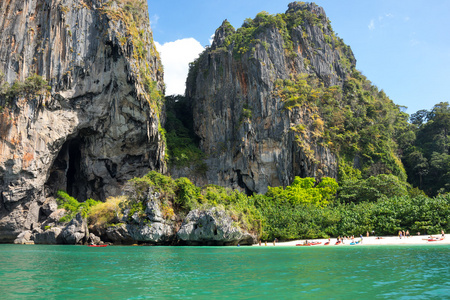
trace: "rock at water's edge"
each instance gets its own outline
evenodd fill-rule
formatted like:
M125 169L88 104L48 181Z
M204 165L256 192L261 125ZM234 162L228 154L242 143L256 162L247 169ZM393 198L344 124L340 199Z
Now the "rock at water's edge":
M212 208L208 210L201 210L197 209L189 212L177 234L178 238L185 242L186 244L191 245L250 245L256 242L256 237L240 229L230 216L227 215L225 211L220 210L216 208Z

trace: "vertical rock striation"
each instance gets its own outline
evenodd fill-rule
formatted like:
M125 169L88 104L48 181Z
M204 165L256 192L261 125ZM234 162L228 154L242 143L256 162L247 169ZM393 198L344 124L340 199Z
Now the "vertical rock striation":
M192 101L196 132L201 139L201 148L207 154L208 174L208 182L241 189L251 193L255 192L262 193L267 191L267 186L285 186L291 183L295 176L307 176L319 178L324 176L337 177L337 157L330 148L323 146L323 140L309 133L300 138L293 128L300 124L312 126L313 120L310 116L316 113L306 106L297 106L287 109L277 90L277 80L295 79L302 74L316 78L326 87L335 86L342 87L350 70L356 63L351 50L335 36L323 9L316 4L291 3L285 15L271 16L262 12L253 20L244 22L243 29L236 31L226 20L217 30L211 47L205 50L199 58L191 66L187 82L186 94Z
M165 171L164 155L165 146L160 133L160 113L164 88L162 66L154 45L147 12L146 2L142 0L9 0L0 2L0 70L1 74L0 113L0 242L12 242L20 232L30 229L45 217L41 207L47 197L53 196L57 190L62 189L82 201L88 198L104 199L108 196L119 194L121 186L130 178L144 175L150 170Z

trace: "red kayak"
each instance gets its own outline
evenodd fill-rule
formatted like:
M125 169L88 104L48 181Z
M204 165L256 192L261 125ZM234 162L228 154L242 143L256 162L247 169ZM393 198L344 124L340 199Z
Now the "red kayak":
M106 247L109 245L86 245L89 247Z

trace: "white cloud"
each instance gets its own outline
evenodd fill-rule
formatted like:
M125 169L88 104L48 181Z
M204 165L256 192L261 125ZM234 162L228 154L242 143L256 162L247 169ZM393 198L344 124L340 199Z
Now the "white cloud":
M370 31L371 29L371 31L375 29L375 23L373 19L372 19L369 24L368 27Z
M185 90L185 84L189 67L189 63L194 61L204 49L202 45L198 41L193 38L186 38L166 43L162 45L157 42L155 42L157 50L160 52L162 61L164 68L164 73L166 88L166 95L180 94L184 94Z

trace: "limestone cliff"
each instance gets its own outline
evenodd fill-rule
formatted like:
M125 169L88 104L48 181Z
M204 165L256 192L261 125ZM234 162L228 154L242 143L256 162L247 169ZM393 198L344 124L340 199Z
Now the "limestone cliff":
M164 90L162 66L154 45L147 12L147 3L143 0L8 0L0 2L0 128L0 242L12 242L19 232L30 229L48 216L42 204L60 188L82 201L88 198L103 199L110 195L119 194L121 186L130 178L144 175L150 170L165 171L165 146L160 133L160 112Z
M342 86L356 63L350 48L335 36L323 9L317 5L296 2L289 5L286 14L273 16L262 12L253 20L244 22L243 27L236 31L226 20L217 31L212 44L191 66L187 82L186 96L192 100L195 129L201 140L201 149L206 153L208 166L207 177L209 182L259 193L267 191L267 186L289 185L295 176L320 178L324 176L337 177L337 157L330 147L326 146L323 138L309 131L300 137L296 128L300 125L310 129L315 123L314 114L320 114L307 105L295 105L289 108L282 95L286 87L283 80L294 82L305 77L315 78L325 87Z

